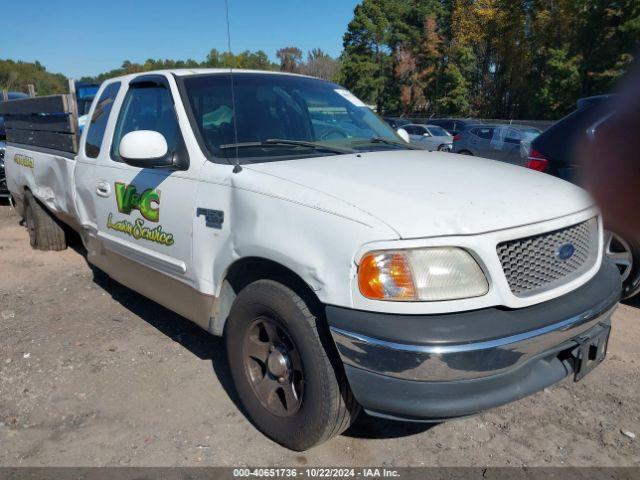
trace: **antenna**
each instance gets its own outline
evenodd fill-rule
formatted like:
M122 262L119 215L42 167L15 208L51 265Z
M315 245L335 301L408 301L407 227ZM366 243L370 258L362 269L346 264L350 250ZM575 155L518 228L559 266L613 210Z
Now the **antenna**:
M230 82L232 102L233 127L234 135L234 143L238 145L238 136L236 112L235 89L233 71L233 67L231 64L230 69ZM227 29L227 45L230 60L232 58L229 13L229 9L228 0L225 0L226 19ZM242 167L240 166L238 148L236 145L235 150L235 161L233 171L233 173L238 173L242 171Z

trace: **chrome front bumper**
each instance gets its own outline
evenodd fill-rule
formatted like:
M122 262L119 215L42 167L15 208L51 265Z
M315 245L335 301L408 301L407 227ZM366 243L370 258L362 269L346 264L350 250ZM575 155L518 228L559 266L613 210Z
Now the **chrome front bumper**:
M554 383L575 371L575 355L582 342L610 326L610 318L619 300L621 285L618 269L607 261L594 278L573 292L551 301L518 310L509 310L493 308L447 315L404 316L377 314L330 307L326 308L327 320L355 397L369 413L388 417L423 421L430 421L467 415L521 398Z
M543 352L547 353L556 347L560 350L565 349L564 343L581 335L600 323L607 322L616 307L610 307L603 312L598 308L581 313L563 321L524 333L498 339L473 343L446 345L415 345L401 344L372 338L337 328L330 329L344 363L376 373L402 379L430 381L444 381L480 378L499 374L507 370L515 368Z

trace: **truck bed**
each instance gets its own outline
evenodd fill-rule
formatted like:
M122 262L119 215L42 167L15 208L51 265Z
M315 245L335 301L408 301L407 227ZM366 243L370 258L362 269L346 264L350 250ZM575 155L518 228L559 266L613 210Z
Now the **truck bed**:
M75 227L76 219L73 183L73 172L79 140L79 135L75 99L72 94L65 94L21 99L0 103L0 114L5 120L7 143L5 162L8 189L15 200L18 211L22 210L24 193L28 188L38 200L63 221Z
M75 228L77 215L75 210L73 180L73 171L76 158L74 154L50 149L46 151L37 147L18 145L10 143L7 147L5 157L5 165L7 177L7 185L15 201L19 212L22 213L22 203L26 189L30 190L34 196L61 220Z

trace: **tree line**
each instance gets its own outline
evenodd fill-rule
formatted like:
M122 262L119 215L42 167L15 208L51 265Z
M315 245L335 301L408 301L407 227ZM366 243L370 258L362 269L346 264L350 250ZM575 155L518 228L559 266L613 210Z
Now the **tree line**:
M212 49L203 61L199 62L193 59L181 60L162 59L157 60L149 59L143 63L136 63L129 61L124 61L121 67L101 74L94 77L83 77L80 81L100 81L117 76L133 73L162 69L191 68L230 68L279 71L306 74L330 80L336 76L338 62L319 48L309 51L305 60L302 50L296 47L284 47L275 52L278 63L272 62L264 51L244 51L238 54Z
M332 81L336 76L339 62L317 47L308 52L305 60L303 51L296 47L284 47L275 52L278 63L271 61L264 51L244 51L238 54L211 49L203 61L191 59L184 60L162 59L149 59L142 63L125 60L120 67L94 76L83 76L79 80L85 82L101 82L109 78L134 73L163 69L196 68L231 68L290 72L310 75ZM0 89L27 92L27 84L34 84L38 95L46 95L66 92L68 88L67 80L64 75L49 72L38 61L34 63L0 59Z
M68 83L67 78L63 75L48 72L45 67L38 62L33 63L0 59L0 90L18 91L27 93L28 89L27 84L33 84L38 95L46 95L66 92L68 89Z
M360 97L377 106L379 111L409 114L479 116L487 118L555 119L573 109L577 98L609 92L629 67L640 38L640 0L364 0L356 7L344 37L344 46L338 80Z
M343 52L337 60L318 48L305 53L293 45L277 50L275 63L264 51L246 51L236 54L212 49L202 61L193 60L150 59L141 64L125 60L120 67L93 77L82 77L83 81L99 81L119 75L160 69L229 67L262 70L277 70L307 74L341 83L384 114L432 116L471 116L489 118L556 119L573 109L578 98L610 92L628 69L639 46L640 32L640 0L363 0L356 8L343 38ZM27 83L34 83L39 95L66 91L64 75L48 73L41 64L0 60L0 87L25 91Z

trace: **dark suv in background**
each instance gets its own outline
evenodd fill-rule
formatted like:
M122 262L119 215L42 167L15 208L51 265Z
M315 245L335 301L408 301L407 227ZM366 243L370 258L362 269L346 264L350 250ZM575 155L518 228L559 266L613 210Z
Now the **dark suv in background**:
M9 194L6 183L4 163L5 165L6 132L3 117L0 116L0 198L8 198ZM8 92L8 99L11 100L29 97L26 94L18 92Z
M452 135L454 136L458 134L467 129L473 125L478 125L482 123L481 121L470 119L463 119L441 118L432 118L428 119L424 119L419 123L427 123L431 125L435 125L445 129Z
M587 142L596 135L598 126L613 113L613 109L610 95L579 99L576 110L550 127L532 142L527 167L558 177L576 184L580 184L582 175L581 166L574 155L577 144ZM623 299L630 298L640 292L640 239L624 237L614 232L605 231L605 253L617 266L623 278Z
M403 117L384 117L383 120L395 130L401 128L405 125L412 123L411 119L410 119Z

